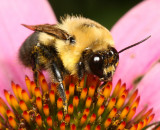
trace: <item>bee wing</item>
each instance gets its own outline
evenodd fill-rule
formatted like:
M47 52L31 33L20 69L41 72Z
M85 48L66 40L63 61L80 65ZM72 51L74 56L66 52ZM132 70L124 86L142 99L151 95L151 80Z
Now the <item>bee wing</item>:
M59 39L66 40L68 40L70 37L70 35L66 32L58 27L57 26L56 24L49 24L35 25L30 25L22 24L23 26L31 30L36 31L44 32L54 36Z

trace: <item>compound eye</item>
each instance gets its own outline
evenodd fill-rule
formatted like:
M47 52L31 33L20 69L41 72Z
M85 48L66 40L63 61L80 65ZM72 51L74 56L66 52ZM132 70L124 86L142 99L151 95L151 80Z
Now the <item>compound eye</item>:
M103 77L103 65L104 59L102 55L100 54L96 54L92 55L89 61L89 66L93 74L94 74L100 77Z

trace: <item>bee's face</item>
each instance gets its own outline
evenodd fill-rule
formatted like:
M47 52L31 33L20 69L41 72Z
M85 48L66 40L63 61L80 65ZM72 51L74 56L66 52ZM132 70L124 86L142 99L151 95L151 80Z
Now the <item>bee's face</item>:
M94 74L101 78L101 80L106 81L111 80L116 68L118 64L119 59L119 55L116 49L112 47L109 47L109 49L104 51L98 51L92 54L89 59L89 65L90 69L92 72Z

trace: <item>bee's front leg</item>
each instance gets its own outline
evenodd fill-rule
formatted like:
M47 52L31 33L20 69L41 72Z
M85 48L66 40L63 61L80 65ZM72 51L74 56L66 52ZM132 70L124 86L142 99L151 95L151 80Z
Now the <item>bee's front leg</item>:
M98 95L102 95L102 92L104 88L106 83L107 83L107 81L103 81L103 84L102 82L101 86L98 87L97 90Z

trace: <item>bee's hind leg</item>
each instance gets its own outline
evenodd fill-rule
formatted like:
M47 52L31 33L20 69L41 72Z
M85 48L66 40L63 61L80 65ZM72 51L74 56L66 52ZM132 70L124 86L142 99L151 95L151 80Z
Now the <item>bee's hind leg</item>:
M51 66L51 70L55 78L58 82L59 84L58 88L58 92L63 101L63 106L65 115L67 112L67 105L68 105L66 96L65 91L65 90L64 86L62 82L63 80L61 72L59 66L53 61L52 60Z

